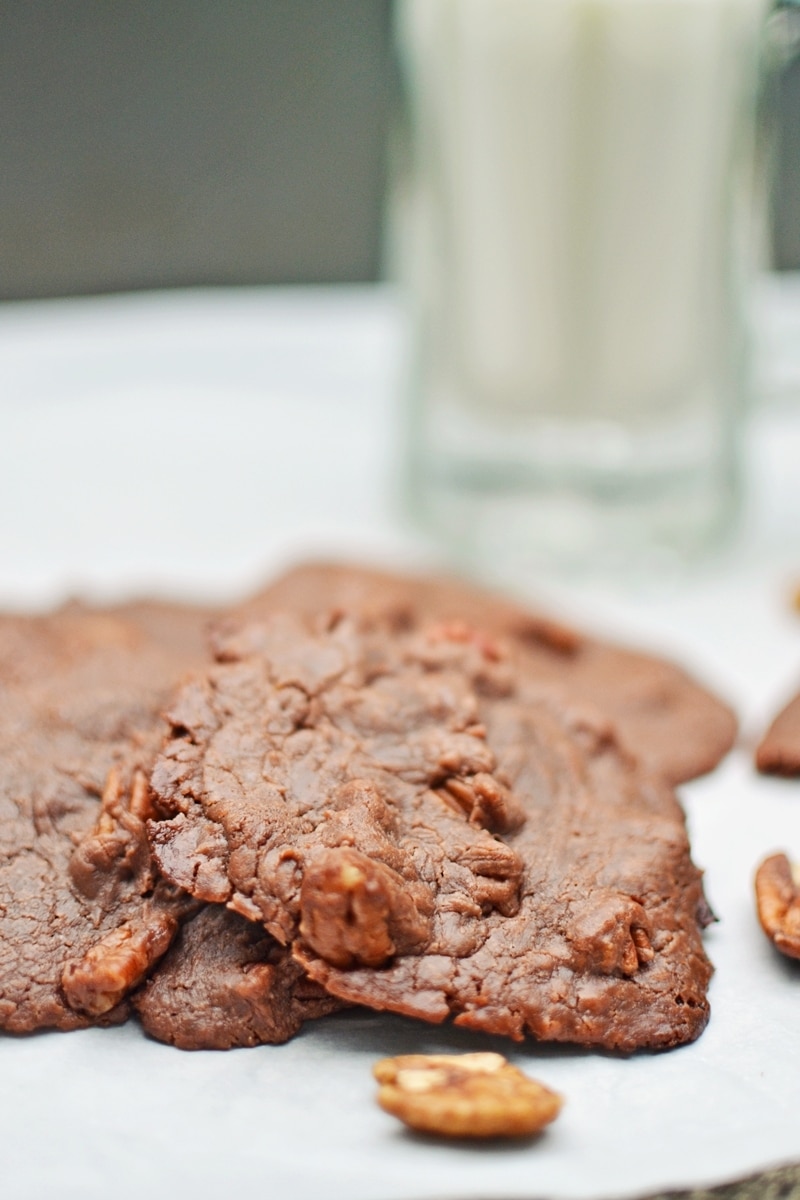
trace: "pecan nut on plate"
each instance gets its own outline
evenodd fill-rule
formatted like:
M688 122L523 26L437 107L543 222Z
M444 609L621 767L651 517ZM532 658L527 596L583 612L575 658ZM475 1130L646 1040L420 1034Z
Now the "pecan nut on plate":
M764 931L779 951L788 957L800 958L800 870L796 864L792 864L784 853L776 853L766 858L758 868L755 879L755 886L758 916Z
M499 1054L486 1052L457 1055L408 1055L381 1060L372 1071L380 1085L378 1104L414 1130L448 1137L479 1138L528 1136L537 1133L556 1118L564 1102L559 1095L526 1075Z

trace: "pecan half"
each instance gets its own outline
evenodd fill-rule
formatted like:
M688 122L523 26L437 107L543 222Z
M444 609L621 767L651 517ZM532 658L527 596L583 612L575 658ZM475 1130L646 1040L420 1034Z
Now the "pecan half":
M380 1106L415 1130L448 1137L481 1138L527 1136L538 1132L558 1116L563 1100L559 1095L524 1074L499 1054L486 1052L460 1055L409 1055L381 1060L372 1071L381 1086L377 1098Z
M785 853L777 853L766 858L759 866L755 878L755 887L758 915L762 928L778 950L789 957L800 958L800 869L791 863Z

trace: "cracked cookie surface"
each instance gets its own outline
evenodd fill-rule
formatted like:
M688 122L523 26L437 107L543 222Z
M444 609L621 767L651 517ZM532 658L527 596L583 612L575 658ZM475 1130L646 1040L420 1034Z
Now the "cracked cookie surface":
M311 563L292 569L239 610L260 619L267 611L282 610L311 614L324 607L381 618L408 629L439 621L460 620L508 642L517 669L538 685L545 684L595 706L615 722L622 744L646 766L676 785L712 770L733 745L738 725L732 709L678 666L665 659L588 636L544 614L525 608L502 596L455 579L401 575L350 565Z
M152 784L164 818L149 825L155 855L167 877L202 899L219 903L266 927L328 992L345 1000L438 1022L450 1016L471 1029L618 1049L665 1048L696 1038L708 1019L706 991L711 969L702 947L701 928L709 917L699 872L691 862L683 814L668 784L640 772L603 718L533 688L487 635L461 623L388 633L383 622L282 616L225 631L217 642L218 664L182 690L169 713L174 732L154 770Z
M399 956L380 971L342 970L300 942L295 953L313 978L344 999L435 1020L453 1016L457 1025L519 1039L529 1033L540 1040L572 1042L622 1051L668 1048L697 1038L708 1020L707 987L712 970L702 946L701 927L710 920L698 869L692 864L682 811L668 786L655 777L643 777L617 746L610 730L578 713L568 714L525 694L484 703L488 742L497 754L498 768L527 813L524 825L504 838L524 863L518 912L508 915L492 912L481 918L481 935L474 947L457 940L420 955Z
M0 1028L20 1034L44 1027L67 1029L122 1020L127 1012L124 996L163 951L174 931L174 889L157 888L145 839L146 793L145 778L161 735L159 712L176 680L203 658L207 612L157 604L132 605L116 610L91 610L75 603L49 616L0 618ZM71 966L65 991L64 973Z
M169 817L149 824L153 854L165 876L200 900L221 903L264 926L283 945L299 937L341 968L380 966L399 955L412 954L463 936L474 943L476 918L489 911L516 912L521 869L519 857L495 834L520 823L523 814L501 782L493 777L494 758L478 718L476 693L466 673L452 663L429 662L427 646L415 636L386 638L385 632L345 619L326 626L283 615L223 636L217 648L222 660L207 676L187 684L169 711L174 735L155 766L151 782L160 807Z

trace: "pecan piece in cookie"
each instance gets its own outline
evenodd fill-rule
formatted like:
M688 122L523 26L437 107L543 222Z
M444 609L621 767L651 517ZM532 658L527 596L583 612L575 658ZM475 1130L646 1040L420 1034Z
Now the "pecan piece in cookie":
M325 960L338 967L380 966L397 953L410 952L424 947L430 936L430 918L432 907L427 892L421 892L423 913L414 902L412 887L397 873L383 863L374 861L354 848L346 847L325 850L310 857L304 873L300 894L300 936Z
M107 934L91 947L80 960L67 963L62 974L62 986L67 1003L74 1009L91 1017L100 1017L115 1008L142 981L168 948L178 927L177 918L146 903L141 913L133 920Z
M575 712L520 685L510 695L483 697L479 707L488 742L497 759L495 772L525 811L525 823L492 844L523 863L513 906L505 906L488 858L481 862L481 880L497 884L491 907L484 907L473 888L437 896L431 943L421 951L400 953L376 970L356 965L342 969L325 960L309 944L297 941L294 953L313 978L342 999L433 1021L452 1015L457 1025L488 1033L594 1045L625 1052L674 1046L697 1038L709 1018L706 992L711 969L702 947L701 930L706 914L700 873L691 861L682 810L667 784L647 776L622 752L608 724L582 708ZM458 861L474 861L477 850L464 848Z
M195 901L174 887L157 879L147 843L145 821L152 815L151 800L145 775L140 769L134 770L130 786L125 787L118 767L112 768L107 778L94 828L76 844L68 869L74 888L105 913L109 924L118 904L119 924L91 941L80 957L69 958L61 974L61 990L70 1009L95 1020L111 1012L143 981L170 946L182 917L198 906Z

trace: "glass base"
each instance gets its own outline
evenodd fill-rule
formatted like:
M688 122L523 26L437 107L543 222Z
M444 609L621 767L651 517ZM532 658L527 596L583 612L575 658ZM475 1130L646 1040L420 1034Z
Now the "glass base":
M581 461L573 443L569 455L560 459L550 451L541 462L522 461L518 454L505 461L420 452L411 462L407 485L407 505L414 519L444 544L451 555L466 566L500 577L520 579L531 571L646 575L655 570L677 571L721 545L734 524L739 504L737 459L731 450L717 446L715 455L679 459L653 455L644 440L638 447L632 438L624 461L615 464L594 454Z

